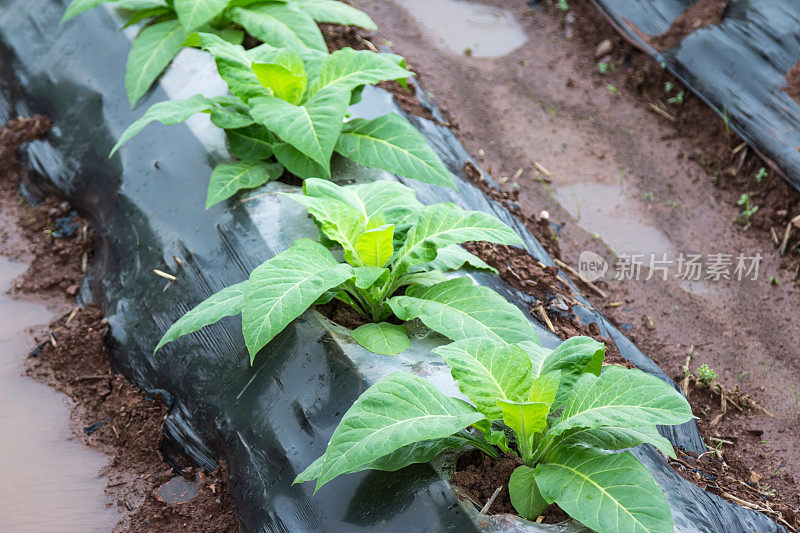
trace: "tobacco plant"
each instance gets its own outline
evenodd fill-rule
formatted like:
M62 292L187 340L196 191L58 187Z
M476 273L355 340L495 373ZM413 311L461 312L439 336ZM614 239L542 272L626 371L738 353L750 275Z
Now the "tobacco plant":
M461 242L477 240L513 245L521 243L518 236L501 221L484 212L466 211L448 203L424 206L417 201L412 190L398 183L381 181L342 187L323 179L306 179L301 194L286 195L306 207L319 229L320 242L305 238L296 240L288 249L254 269L247 281L223 289L187 313L170 327L156 348L228 316L241 313L244 339L252 361L260 349L311 306L336 300L352 308L369 322L352 331L352 336L359 344L377 354L396 355L410 346L404 322L418 318L429 328L453 340L479 335L501 342L516 342L536 336L533 328L521 311L489 288L473 284L469 277L448 278L443 272L467 266L491 270L489 266L459 246ZM345 261L338 260L330 248L340 248Z
M403 372L392 373L365 391L347 412L331 437L325 453L295 479L295 484L316 479L316 491L339 475L370 469L393 471L411 464L430 461L444 450L470 444L496 458L500 451L518 454L524 462L513 473L509 482L510 500L521 517L534 520L553 502L581 523L600 532L636 531L673 532L673 521L665 497L644 465L626 449L646 442L670 457L675 457L671 444L657 432L656 424L681 424L693 418L689 404L676 390L664 382L635 369L611 366L603 370L604 345L586 337L573 337L552 351L529 341L510 345L490 338L469 338L433 350L446 361L461 391L471 403L444 395L425 379ZM514 438L510 445L504 431L493 429L502 423Z
M199 33L200 45L215 57L218 71L229 87L231 94L214 98L196 95L186 100L160 102L153 106L124 132L110 154L154 120L173 125L201 112L210 113L213 124L225 129L230 150L240 161L217 165L211 176L206 203L209 207L229 197L242 188L253 188L282 175L285 168L298 177L330 177L330 161L334 151L362 165L375 167L433 184L454 187L450 173L419 132L398 114L388 114L370 120L355 119L344 122L348 106L359 99L364 86L386 80L404 80L413 74L404 68L404 60L399 56L345 48L330 54L309 50L302 53L287 49L278 49L266 44L250 50L226 42L215 35Z
M73 0L63 15L62 23L83 12L105 3L127 10L129 14L125 27L140 23L145 25L133 42L126 69L125 86L131 105L135 105L184 46L198 46L198 32L213 33L234 44L241 44L244 37L243 30L256 39L279 48L308 49L326 53L327 48L317 22L359 26L368 29L376 29L374 22L365 13L336 0Z

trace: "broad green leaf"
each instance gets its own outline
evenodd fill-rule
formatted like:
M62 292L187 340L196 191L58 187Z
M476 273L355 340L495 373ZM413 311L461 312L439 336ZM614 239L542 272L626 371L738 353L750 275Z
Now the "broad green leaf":
M549 405L541 402L516 402L503 399L498 399L497 404L502 411L502 419L507 426L514 431L518 437L524 436L529 439L536 433L543 431L547 426L547 417L549 413Z
M392 356L396 355L404 351L410 347L410 341L406 333L406 325L396 325L385 322L381 322L362 325L351 332L353 339L366 349L376 354Z
M293 146L320 165L328 169L335 142L342 127L342 121L346 110L348 94L339 91L319 91L301 106L297 106L275 97L258 97L251 100L251 116L270 130L285 142Z
M588 372L599 376L604 356L605 345L589 337L580 336L567 339L554 350L541 347L530 347L530 352L533 363L533 373L535 377L553 372L560 372L561 378L561 383L555 403L556 406L563 405L572 389L575 382L581 375Z
M218 36L211 33L200 32L198 35L201 48L209 52L215 59L218 72L228 86L231 93L246 102L251 98L262 96L271 96L270 91L263 86L251 68L253 60L251 56L252 50L246 52L242 46L231 44ZM266 61L268 55L273 53L277 50L271 47L265 47L263 57L259 59Z
M610 366L598 377L591 374L583 374L575 383L560 420L549 432L554 436L572 428L635 427L661 424L668 425L685 423L693 418L690 406L684 397L668 384L639 370Z
M416 272L401 276L397 282L397 287L402 287L408 285L418 285L424 287L429 287L443 282L449 279L446 275L439 271L434 270L430 271Z
M236 7L230 10L230 17L232 21L240 25L251 35L267 44L277 47L297 50L306 47L327 52L327 48L320 30L314 21L309 15L287 3L265 3L258 5L250 6L246 8Z
M206 32L198 32L199 46L204 50L208 51L216 60L222 60L248 68L253 61L246 50L242 46L233 44L215 34Z
M493 429L491 420L485 419L473 425L474 428L481 431L483 439L489 443L498 447L505 453L516 453L510 449L508 445L508 440L504 431L502 430L497 430Z
M417 200L413 190L399 183L388 181L378 181L369 183L346 186L340 186L327 180L313 179L307 179L303 185L305 195L323 198L330 198L344 202L360 212L367 221L380 216L384 223L394 224L396 228L406 225L416 218L416 214L423 206Z
M521 465L515 469L510 478L508 487L510 495L511 502L517 512L524 518L530 520L534 520L542 514L548 505L547 501L543 498L536 484L534 473L534 469L525 465Z
M214 101L201 95L195 95L185 100L170 100L153 104L143 116L134 122L126 129L110 152L109 157L113 156L120 147L153 121L158 121L166 125L173 125L184 121L196 114L215 107Z
M366 468L375 461L403 447L414 443L449 437L484 418L482 414L470 409L468 405L445 396L424 379L407 373L397 372L386 377L366 390L346 413L331 438L318 473L316 490L340 474L353 472Z
M206 209L230 197L241 189L250 189L262 185L267 182L279 178L283 173L283 168L279 163L259 161L243 161L234 163L217 165L212 174L209 183L206 204Z
M482 260L459 245L453 244L438 250L436 257L433 261L423 265L416 265L410 269L411 272L434 269L444 271L458 270L467 266L476 269L489 271L497 274L497 270L487 264Z
M359 256L357 243L359 236L366 230L366 222L360 213L346 204L336 200L316 198L298 194L286 194L284 195L303 205L315 220L321 232L330 239L340 244L345 253L345 259L354 266L376 266L363 264Z
M357 288L364 289L370 288L380 280L383 281L390 271L386 268L370 266L358 267L354 268L355 278L355 283Z
M133 41L126 68L125 87L132 106L145 94L153 83L181 49L188 34L177 20L168 20L145 27Z
M410 444L374 461L366 466L358 467L351 472L343 472L346 474L365 469L388 471L396 471L412 464L430 462L447 449L456 449L465 443L464 439L455 436L446 438L418 442ZM314 480L318 477L322 465L325 459L324 455L316 460L299 475L294 479L293 484Z
M71 18L81 13L97 7L105 2L107 0L73 0L67 8L61 20L61 24L62 24Z
M228 0L174 0L173 7L177 14L179 20L187 32L190 32L205 24L224 10L228 4Z
M294 0L293 3L299 6L303 11L307 13L317 22L329 23L358 26L370 30L378 30L375 24L367 14L342 2L334 0Z
M476 337L484 337L506 343L513 343L525 340L539 340L532 325L519 309L488 287L473 285L469 278L457 278L429 287L412 286L404 296L396 296L387 301L396 316L402 320L420 319L428 327L454 340L458 340Z
M394 251L393 246L394 226L390 224L386 224L376 228L370 229L361 234L358 238L356 244L357 251L364 265L369 266L383 267L391 257Z
M153 7L155 8L146 9L135 12L127 19L122 28L127 28L147 19L153 19L172 12L168 7ZM192 39L190 35L185 43ZM194 45L184 44L187 46L192 46Z
M241 312L248 282L246 281L228 287L216 293L185 314L170 327L154 349L154 353L167 343L187 334L197 331L206 326L214 323L225 317L235 315Z
M138 10L150 9L158 7L168 7L166 0L109 0L116 6L124 9L137 11Z
M236 108L216 106L210 109L211 121L215 126L225 130L242 128L254 125L255 122L246 111L240 110Z
M475 406L478 411L484 414L491 420L500 420L504 411L496 404L499 399L515 401L525 400L531 385L530 376L531 362L526 352L517 346L496 342L486 338L473 338L458 341L451 344L439 347L433 350L437 355L441 356L451 369L452 376L457 382L460 390Z
M262 85L269 89L273 95L295 105L299 104L305 92L307 83L306 74L302 58L297 52L290 50L282 50L274 54L269 63L253 63L251 67Z
M559 371L554 371L535 378L530 388L527 401L532 402L538 402L545 403L551 408L555 400L561 380L561 375Z
M309 239L298 239L285 251L264 263L252 271L249 281L250 285L244 300L242 312L242 324L245 341L251 357L251 364L260 349L291 322L305 311L325 292L339 285L353 276L352 268L348 265L338 263L329 250L322 245Z
M399 252L395 264L400 267L432 261L436 256L439 249L451 244L457 244L468 241L487 241L501 244L518 245L523 243L517 234L497 218L484 212L463 210L451 204L434 204L423 208L415 226L410 230L405 243Z
M329 166L324 166L317 163L289 144L281 142L276 142L272 147L277 160L287 168L291 173L300 178L305 180L313 178L330 178L330 170Z
M273 135L263 126L255 124L247 127L234 129L228 129L225 131L227 138L230 151L235 157L241 160L248 160L252 161L269 159L273 152L272 145L275 139Z
M391 113L372 120L355 119L346 123L336 144L336 151L345 157L363 165L383 169L399 175L415 179L427 183L456 188L450 173L418 130L398 115Z
M607 450L618 450L637 446L644 443L648 443L656 447L666 456L676 458L674 449L670 441L660 435L655 426L644 426L636 428L585 428L567 432L559 445L564 446L580 445Z
M398 65L389 55L379 54L366 50L356 51L351 48L345 48L334 52L323 59L319 67L318 76L309 89L309 93L313 94L322 89L334 87L345 90L349 92L360 86L375 84L381 81L388 80L402 79L413 75L413 73Z
M601 533L612 532L673 533L674 526L670 510L663 494L646 468L630 453L609 454L600 450L580 447L558 448L547 464L538 464L535 470L535 478L540 491L547 501L556 503L572 517L587 526Z

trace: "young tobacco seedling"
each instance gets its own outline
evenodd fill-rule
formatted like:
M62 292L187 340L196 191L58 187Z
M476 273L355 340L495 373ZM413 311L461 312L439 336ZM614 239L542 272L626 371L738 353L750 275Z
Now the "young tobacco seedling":
M707 385L712 383L718 378L718 374L711 368L706 364L702 364L697 370L697 376L699 380Z
M79 0L73 0L64 13L62 23L83 12L105 3L127 10L129 14L125 27L144 22L144 27L133 42L126 69L125 86L131 105L135 105L184 46L198 46L198 32L213 33L234 44L242 44L245 31L254 38L276 47L300 50L306 48L326 53L327 47L316 22L334 23L357 26L373 30L378 28L365 13L336 0Z
M449 203L424 206L417 201L412 190L398 183L382 181L342 187L326 180L309 178L304 182L303 193L286 195L305 206L315 221L320 233L320 243L306 238L295 241L289 249L268 260L252 271L249 280L224 289L200 304L172 325L156 348L228 316L241 313L244 338L252 361L261 348L312 305L339 300L372 322L353 330L352 336L360 344L376 354L396 355L410 346L404 326L387 322L393 315L404 322L418 317L426 326L453 340L479 335L503 342L515 342L536 336L531 324L518 308L487 287L474 285L469 277L448 279L442 272L468 266L491 270L489 266L459 246L462 242L475 240L514 245L522 244L519 237L501 221L486 213L463 210ZM345 262L338 261L328 248L341 248Z
M665 497L644 465L629 452L611 453L647 442L671 457L676 457L671 444L655 429L658 424L681 424L694 418L686 398L663 381L639 371L611 365L601 372L605 346L587 337L573 337L552 351L531 341L511 345L486 338L465 339L433 350L447 362L460 390L472 403L445 396L422 377L402 372L394 372L366 390L350 408L334 432L324 454L295 478L295 484L316 479L316 491L339 475L370 469L394 471L413 463L430 461L444 450L470 444L496 458L499 450L518 454L525 462L513 472L508 485L512 503L522 517L533 520L554 502L582 524L600 532L643 531L672 533L674 526ZM509 446L505 432L492 427L502 422L514 434L513 447Z
M250 50L226 42L213 34L199 33L200 46L215 56L218 72L228 85L231 95L213 98L196 95L186 100L160 102L152 107L123 133L110 155L152 121L175 124L201 112L210 113L212 123L225 130L230 150L240 161L218 165L213 172L209 184L206 208L226 199L241 189L256 187L283 174L284 168L300 178L330 177L330 163L333 151L362 165L375 167L432 184L454 187L452 176L418 131L402 117L392 113L369 120L355 119L344 122L348 106L359 99L364 86L386 80L404 80L413 74L404 68L404 60L399 56L345 48L329 54L307 49L303 54L289 49L278 49L266 44Z
M751 201L750 197L748 193L743 193L740 198L737 202L737 205L745 207L740 214L740 216L744 222L746 230L752 225L751 217L758 211L759 207L757 206L751 206Z

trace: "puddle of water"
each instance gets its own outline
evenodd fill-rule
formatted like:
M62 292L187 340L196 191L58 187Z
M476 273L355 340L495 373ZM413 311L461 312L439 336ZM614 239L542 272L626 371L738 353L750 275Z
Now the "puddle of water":
M675 250L665 233L648 221L648 217L643 215L637 202L628 198L620 189L618 184L607 184L583 182L578 182L567 185L556 187L554 191L560 204L578 221L578 225L590 234L599 234L600 238L617 254L645 254L643 261L647 264L651 254L655 254L656 260L660 260L667 253L667 259L675 257Z
M458 0L405 0L399 3L420 22L423 28L437 45L444 50L461 56L469 48L473 56L489 58L503 56L518 48L527 41L527 37L510 12L502 9Z
M47 323L52 316L44 306L15 300L5 294L0 294L0 420L0 472L3 478L0 488L0 531L26 532L109 531L117 520L116 513L105 505L105 481L96 475L107 459L77 441L69 440L68 409L61 395L48 387L21 375L21 363L30 347L30 337L25 328ZM4 292L14 278L25 270L25 266L0 258L0 291Z

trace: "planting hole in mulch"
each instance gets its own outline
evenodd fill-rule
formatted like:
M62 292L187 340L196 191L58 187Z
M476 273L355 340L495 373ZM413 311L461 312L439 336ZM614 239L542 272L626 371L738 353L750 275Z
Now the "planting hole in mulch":
M792 66L786 76L786 85L784 90L796 103L800 104L800 62L799 62Z
M693 3L679 16L672 22L668 30L657 37L647 39L650 45L660 51L664 51L678 44L691 33L699 29L718 24L721 22L728 4L728 0L700 0Z

